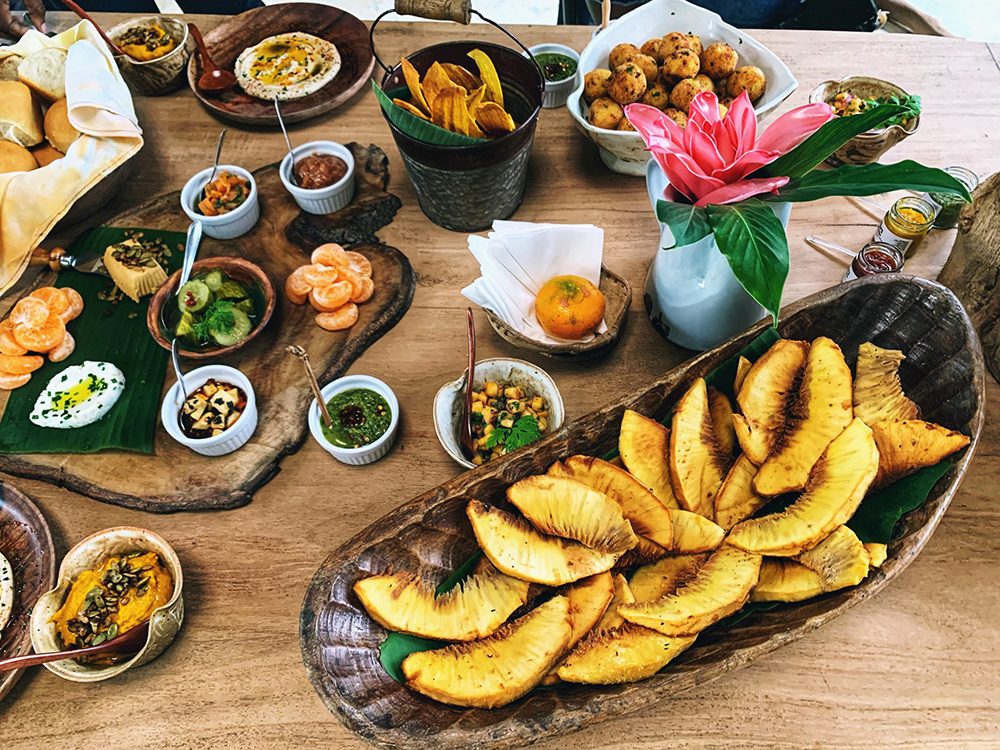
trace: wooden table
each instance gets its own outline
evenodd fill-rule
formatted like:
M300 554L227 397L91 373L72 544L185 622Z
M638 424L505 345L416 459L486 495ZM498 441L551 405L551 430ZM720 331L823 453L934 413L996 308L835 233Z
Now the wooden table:
M132 524L154 529L173 544L185 567L187 620L174 645L156 661L111 682L89 686L65 682L42 669L25 676L0 707L0 746L7 750L38 748L189 748L366 747L325 709L306 678L298 646L298 618L305 588L327 553L390 509L459 472L437 443L429 414L434 391L464 368L464 300L458 291L478 273L464 235L439 229L422 215L374 97L367 91L330 116L292 129L292 141L320 138L378 143L391 155L392 189L403 199L403 209L381 237L409 254L420 280L410 313L351 368L385 378L399 396L404 416L399 444L387 459L364 469L338 465L311 442L284 463L281 473L244 508L220 513L159 516L111 507L40 482L14 481L36 500L50 522L60 554L84 535L113 525ZM973 466L939 530L922 555L888 591L822 629L739 672L664 704L538 748L726 747L996 747L1000 739L1000 593L1000 514L997 509L1000 387L989 379L987 425ZM690 355L660 339L643 316L641 288L658 237L642 180L610 174L563 109L542 111L524 203L514 219L547 222L593 222L606 230L606 263L631 281L636 292L624 339L606 360L574 366L539 361L560 383L570 419L629 391ZM805 102L812 87L826 79L861 73L887 78L924 97L921 131L892 151L892 158L914 157L933 165L963 164L984 175L1000 170L999 46L955 40L896 35L762 31L756 35L787 62L801 83L782 109ZM220 126L185 89L166 97L135 99L147 140L134 181L116 202L120 210L176 188L210 160ZM788 232L793 254L787 301L839 282L845 266L806 247L801 238L813 233L855 248L871 236L875 222L842 198L795 206ZM438 41L469 36L455 25L417 23L380 25L378 50L385 60ZM253 169L280 159L285 148L279 133L230 127L225 158ZM560 41L582 50L590 29L521 26L514 31L528 43ZM944 233L921 249L909 268L933 276L951 239ZM479 315L480 356L525 356L499 340ZM476 38L500 39L486 27L476 26ZM200 17L203 30L219 19Z

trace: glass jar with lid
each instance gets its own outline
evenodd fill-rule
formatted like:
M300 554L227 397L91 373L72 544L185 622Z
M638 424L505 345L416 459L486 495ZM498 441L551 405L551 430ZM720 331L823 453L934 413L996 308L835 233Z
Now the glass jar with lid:
M872 241L889 244L895 247L905 256L919 240L925 236L932 226L936 215L936 207L926 200L915 197L904 197L896 201L886 214L874 236Z
M933 224L934 228L947 229L957 226L961 210L965 203L964 199L959 195L948 193L937 193L933 192L923 194L922 198L936 207L937 214ZM945 167L944 171L958 180L971 192L979 186L979 178L975 173L965 167L957 166Z
M904 259L903 252L891 244L873 241L865 245L856 255L842 280L845 282L872 274L898 272L902 270Z

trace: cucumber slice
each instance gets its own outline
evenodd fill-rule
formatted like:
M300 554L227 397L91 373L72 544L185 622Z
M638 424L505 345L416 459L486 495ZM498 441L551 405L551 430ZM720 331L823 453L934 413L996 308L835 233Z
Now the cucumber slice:
M191 313L183 312L176 326L175 335L180 338L189 337L193 330L196 319Z
M240 283L230 280L225 280L216 291L217 298L222 299L243 299L249 297L246 290Z
M190 280L181 288L178 297L178 304L179 308L182 313L192 313L202 311L212 300L212 293L208 286L203 282L199 280Z
M248 336L252 328L252 324L247 314L238 308L233 307L232 312L234 320L234 325L230 331L220 331L212 330L211 334L214 341L221 346L232 346Z
M235 307L241 310L250 315L254 312L254 304L252 300L248 298L238 300L234 303Z
M211 270L204 275L201 279L208 287L213 292L218 291L224 282L224 278L222 272L218 270Z

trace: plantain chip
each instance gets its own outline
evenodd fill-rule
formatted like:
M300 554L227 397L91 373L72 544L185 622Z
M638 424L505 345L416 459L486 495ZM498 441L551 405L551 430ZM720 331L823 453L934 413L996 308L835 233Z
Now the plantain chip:
M476 108L483 103L486 91L485 85L481 85L467 95L467 102L470 112L475 111Z
M871 428L879 451L878 471L873 486L882 487L911 474L924 467L933 466L970 443L969 436L934 423L914 419L908 420L878 422Z
M412 101L415 107L422 109L428 119L431 111L422 89L418 72L415 68L406 58L401 58L401 68L408 88L410 92Z
M501 135L513 131L516 126L511 115L505 111L501 105L494 102L486 101L473 109L473 115L477 124L481 127L484 132L491 136Z
M468 57L472 58L478 66L481 78L486 87L486 100L497 104L503 109L504 103L503 94L500 80L495 67L492 61L486 53L478 49L474 49L468 53Z
M431 118L433 123L448 130L464 135L475 137L484 137L483 132L476 124L468 110L464 91L461 87L450 85L449 87L439 90L431 100Z
M430 107L430 112L433 118L435 101L441 93L453 88L459 90L464 98L466 92L464 88L453 83L440 63L434 62L430 67L425 74L421 85L425 97Z
M483 86L482 81L474 74L463 66L457 64L444 62L440 64L450 79L453 83L462 87L468 91L472 91Z
M395 97L392 102L409 113L426 120L430 121L431 118L420 109L412 104L412 103Z

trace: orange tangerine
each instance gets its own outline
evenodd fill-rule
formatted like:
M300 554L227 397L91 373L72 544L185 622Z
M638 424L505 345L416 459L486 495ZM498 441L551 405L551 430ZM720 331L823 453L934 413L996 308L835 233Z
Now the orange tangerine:
M56 347L63 341L66 331L65 324L59 316L52 314L47 317L42 325L34 326L29 326L22 324L14 326L13 334L17 343L30 351L39 352L47 352Z
M348 281L339 281L324 287L313 288L309 294L309 300L312 306L319 312L333 312L347 303L351 301L352 287Z
M374 283L370 277L362 277L361 282L361 293L353 295L350 301L356 303L362 303L370 299L374 292L375 287Z
M348 257L348 267L357 274L361 276L370 278L372 275L372 266L369 260L360 253L352 251L348 251L344 254Z
M327 243L316 248L311 255L311 261L313 264L336 268L348 265L349 261L347 254L343 247L336 243Z
M363 277L348 267L343 267L340 273L340 279L346 281L350 282L352 288L351 299L361 296L364 292Z
M543 285L536 298L535 307L536 316L542 328L548 333L559 338L572 339L579 339L593 332L599 325L604 316L605 298L598 288L591 282L583 277L571 275L553 277Z
M316 315L316 323L325 330L332 331L344 330L351 327L357 322L359 314L358 307L352 303L348 303L332 312L322 312Z
M0 354L19 356L27 353L27 349L18 344L13 335L13 325L8 318L0 323Z
M302 278L309 284L311 288L322 287L335 283L339 278L341 274L340 270L337 268L314 264L303 267Z
M59 345L48 352L49 359L53 362L60 362L65 360L72 354L75 349L75 338L67 331L62 342Z
M21 375L30 373L40 368L44 362L44 358L38 355L24 355L20 356L4 355L0 354L0 372L10 375Z
M45 303L49 309L49 311L62 317L70 308L69 298L62 290L55 287L48 286L37 289L30 293L29 297L39 299Z
M22 299L13 307L10 316L11 323L15 326L24 325L30 327L40 326L45 322L49 315L49 309L47 304L43 301L37 298L29 296Z
M31 378L31 373L26 373L17 375L0 372L0 390L13 390L27 384Z
M69 287L65 287L61 289L67 299L69 307L61 316L64 322L68 322L74 319L80 315L84 308L84 300L80 293L74 289Z
M301 275L296 275L300 269L296 269L286 280L284 289L287 297L293 304L300 305L304 304L307 300L311 286L303 279Z

